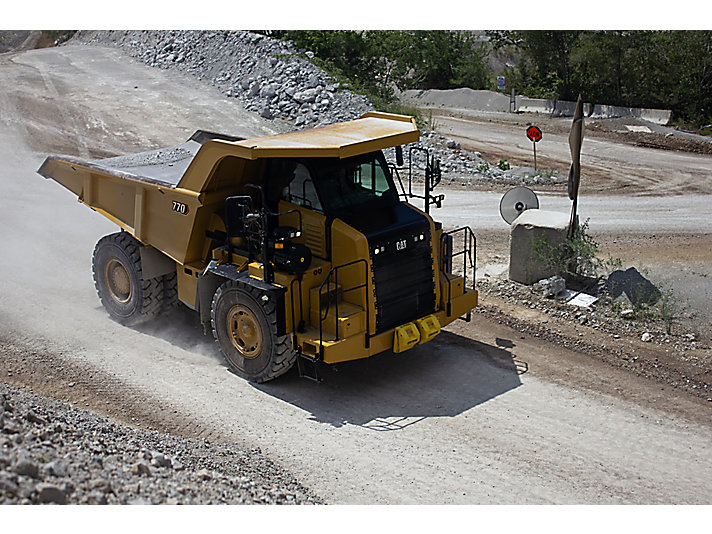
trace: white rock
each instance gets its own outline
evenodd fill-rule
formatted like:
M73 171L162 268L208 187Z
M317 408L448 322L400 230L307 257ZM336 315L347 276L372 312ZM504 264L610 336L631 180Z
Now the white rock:
M313 89L307 89L303 91L297 92L293 95L293 99L297 102L301 104L314 102L316 100L318 93L317 89L311 88Z
M554 276L549 278L541 280L535 284L536 289L545 297L553 297L564 291L566 289L565 284L565 280L559 276Z

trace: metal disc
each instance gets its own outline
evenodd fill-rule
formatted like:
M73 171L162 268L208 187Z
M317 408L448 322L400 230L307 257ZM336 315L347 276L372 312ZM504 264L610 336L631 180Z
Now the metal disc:
M503 196L500 202L500 213L502 217L508 224L512 224L517 217L524 211L528 209L539 209L539 203L536 195L531 189L522 186L518 186L506 192Z

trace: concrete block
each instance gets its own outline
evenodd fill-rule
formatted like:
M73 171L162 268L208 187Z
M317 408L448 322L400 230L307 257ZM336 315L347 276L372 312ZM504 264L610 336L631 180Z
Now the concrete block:
M567 236L569 225L570 214L536 209L525 210L512 224L510 231L510 246L509 279L527 285L531 285L541 280L560 274L542 262L533 251L533 244L543 236L547 238L550 245L554 246L559 243L563 243Z
M648 121L660 125L665 125L669 123L672 111L668 110L638 108L584 103L584 117L602 118L631 117ZM520 112L541 113L551 114L553 116L573 116L577 102L529 98L522 96L516 96L516 111Z

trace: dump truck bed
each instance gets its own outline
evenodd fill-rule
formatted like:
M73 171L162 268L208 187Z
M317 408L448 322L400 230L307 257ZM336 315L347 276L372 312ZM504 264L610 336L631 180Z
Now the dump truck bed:
M70 157L55 157L47 159L62 160L70 164L77 165L119 177L132 179L174 188L177 186L193 159L204 142L211 139L219 139L229 141L239 141L245 139L202 130L198 130L185 142L179 145L147 151L97 160L89 160L85 161ZM44 165L38 172L49 178L43 172Z
M120 177L130 178L168 187L176 187L201 145L193 140L177 146L150 151L86 162L65 158L65 161L83 166Z

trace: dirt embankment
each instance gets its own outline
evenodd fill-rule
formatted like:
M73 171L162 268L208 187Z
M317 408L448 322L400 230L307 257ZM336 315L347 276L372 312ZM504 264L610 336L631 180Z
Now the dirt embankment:
M712 349L708 335L700 335L678 327L668 330L665 319L642 310L618 311L615 306L603 302L595 306L581 308L542 296L535 288L507 281L484 280L478 285L483 297L477 311L490 319L561 347L566 347L630 372L712 402Z

